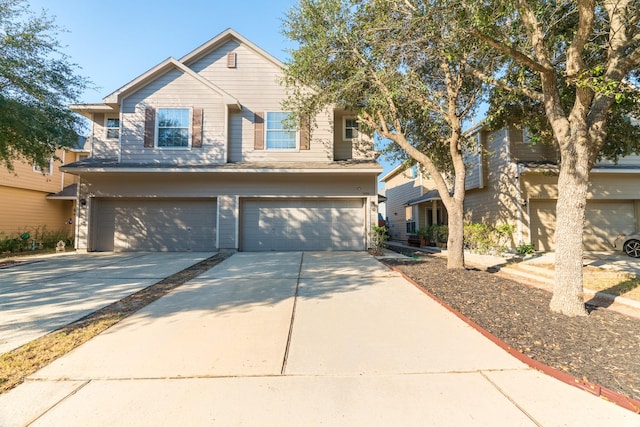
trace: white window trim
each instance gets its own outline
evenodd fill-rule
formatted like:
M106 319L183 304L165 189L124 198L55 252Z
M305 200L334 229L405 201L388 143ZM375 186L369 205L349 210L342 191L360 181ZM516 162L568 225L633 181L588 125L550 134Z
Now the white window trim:
M530 132L528 128L527 127L523 127L522 132L523 138L522 136L523 144L527 144L527 145L531 143L531 139L529 133Z
M296 127L295 134L295 148L269 148L268 145L268 138L267 138L269 130L268 127L268 113L285 113L289 114L292 112L286 111L266 111L264 118L264 147L266 151L289 152L300 152L300 130Z
M110 140L114 141L120 139L121 129L121 124L120 117L118 116L113 116L105 115L104 128L104 136L105 140ZM108 121L112 119L117 119L119 124L118 128L117 126L118 132L118 137L116 138L111 138L108 136L110 128L111 129L117 129L114 127L109 127L108 125Z
M193 107L162 106L155 109L154 136L154 148L162 150L189 150L192 148L193 116ZM159 111L164 109L185 110L189 110L188 129L188 142L187 146L183 147L166 147L158 145L159 131L159 122L158 117Z
M342 134L344 142L345 141L352 141L357 139L358 138L359 128L359 124L357 121L357 117L355 116L345 116L342 121L343 125ZM351 128L355 130L354 137L350 138L348 138L346 134L347 128L347 120L355 120L358 127L354 128Z
M43 172L41 168L36 164L35 163L32 165L32 169L34 173L38 173L47 176L49 176L53 175L53 158L52 156L49 160L49 167L47 172Z

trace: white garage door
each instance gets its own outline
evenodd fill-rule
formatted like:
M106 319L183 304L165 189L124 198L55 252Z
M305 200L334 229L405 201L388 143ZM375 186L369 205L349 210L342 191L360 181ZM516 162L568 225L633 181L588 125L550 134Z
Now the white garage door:
M95 199L93 207L92 234L94 238L93 251L211 251L216 249L216 200L209 199Z
M617 234L633 231L635 222L633 201L588 201L585 216L585 225L583 235L584 246L585 250L602 251L611 250L611 242ZM530 209L531 215L531 229L532 243L537 250L552 251L554 247L553 237L555 228L556 212L556 200L541 201L531 201Z
M247 251L340 250L365 250L365 226L364 203L362 199L351 199L313 200L298 199L294 200L247 200L242 203L242 250Z

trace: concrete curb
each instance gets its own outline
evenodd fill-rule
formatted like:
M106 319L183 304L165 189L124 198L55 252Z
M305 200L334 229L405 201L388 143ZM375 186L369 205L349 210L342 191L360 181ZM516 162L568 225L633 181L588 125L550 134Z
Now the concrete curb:
M511 355L532 368L567 384L583 390L595 395L633 412L640 414L640 401L634 399L616 392L607 388L591 382L583 380L548 366L522 353L497 337L437 297L426 290L409 277L399 270L391 266L386 267L398 273L411 284L469 325L475 329L484 336L503 349Z

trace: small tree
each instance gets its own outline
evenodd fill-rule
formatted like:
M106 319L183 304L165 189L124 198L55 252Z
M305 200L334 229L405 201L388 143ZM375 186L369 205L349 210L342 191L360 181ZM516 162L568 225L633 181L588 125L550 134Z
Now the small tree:
M69 62L69 58L61 52L61 47L56 38L58 30L51 19L42 14L38 16L29 11L26 2L22 0L0 0L0 163L11 170L14 159L24 158L45 168L57 147L69 147L76 143L82 120L67 108L68 104L74 102L87 86L87 80L75 74L76 66Z

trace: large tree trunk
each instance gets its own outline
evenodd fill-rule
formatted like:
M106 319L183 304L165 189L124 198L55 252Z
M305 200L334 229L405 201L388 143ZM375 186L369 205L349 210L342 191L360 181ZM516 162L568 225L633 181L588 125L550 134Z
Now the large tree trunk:
M461 269L465 268L464 259L464 244L463 240L464 236L464 214L463 203L454 199L447 208L448 212L448 227L447 258L447 269Z
M589 177L589 161L586 147L579 144L572 145L568 148L562 149L562 162L558 182L558 199L556 213L555 246L555 266L554 289L550 305L551 310L570 316L583 315L587 314L584 303L582 257L583 259L583 233Z

